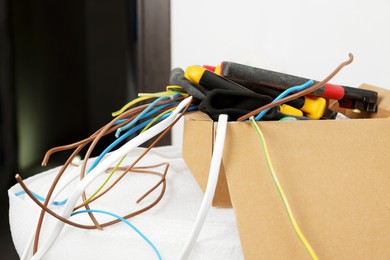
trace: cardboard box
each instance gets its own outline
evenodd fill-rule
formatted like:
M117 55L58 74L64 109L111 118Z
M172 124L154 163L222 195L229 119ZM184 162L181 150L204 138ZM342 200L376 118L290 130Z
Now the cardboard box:
M362 88L375 90L379 92L378 113L372 114L370 119L293 121L272 121L258 123L265 137L274 168L291 206L292 210L303 233L321 259L390 259L390 165L389 161L390 147L390 104L390 91L363 84ZM227 130L222 166L213 205L221 207L234 206L239 232L245 259L310 259L309 255L293 230L279 195L268 170L260 140L250 123L242 122L229 122ZM184 127L183 157L202 189L206 186L213 144L215 125L206 114L197 112L186 115ZM348 112L349 117L367 117L365 113L359 114Z

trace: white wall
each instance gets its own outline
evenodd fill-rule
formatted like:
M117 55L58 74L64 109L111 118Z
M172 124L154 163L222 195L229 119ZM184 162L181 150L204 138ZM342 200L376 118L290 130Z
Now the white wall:
M224 60L234 61L278 71L299 75L319 80L323 78L351 52L356 56L354 62L334 79L334 83L357 86L364 82L390 89L390 0L323 0L319 1L311 0L286 1L280 0L171 0L172 66L184 68L189 65L198 64L217 64Z
M367 83L390 89L390 0L299 0L295 1L275 0L171 0L172 66L185 68L190 65L199 64L208 64L215 65L224 60L232 61L319 80L323 79L341 62L347 59L349 51L353 53L355 57L354 62L338 74L331 82L356 87L363 83Z

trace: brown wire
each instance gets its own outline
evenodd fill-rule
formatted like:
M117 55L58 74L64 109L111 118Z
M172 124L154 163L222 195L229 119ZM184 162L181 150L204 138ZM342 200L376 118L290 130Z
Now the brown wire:
M49 158L52 153L59 151L70 149L77 146L82 147L81 149L76 149L79 151L72 154L72 156L67 160L71 162L73 159L84 146L93 139L95 140L96 138L100 139L101 138L100 134L103 133L108 134L114 131L118 128L128 123L128 122L134 118L130 118L124 122L120 124L116 125L109 130L106 130L118 120L132 115L138 112L150 104L146 104L126 111L112 120L111 122L103 127L88 138L70 145L62 146L50 149L45 155L42 165L46 165ZM45 200L44 205L47 206L51 196L60 178L67 167L69 163L64 164L59 173L58 173L49 190L48 195ZM38 221L36 231L36 235L34 240L34 244L33 253L35 254L37 250L38 246L40 231L42 227L44 215L45 211L42 210ZM91 211L88 214L98 230L102 228ZM85 168L82 168L82 175L84 175ZM85 204L86 209L90 209L88 205L89 204ZM85 162L88 160L89 156L83 160ZM171 101L162 101L161 104ZM84 192L83 200L86 200ZM96 142L92 145L95 146Z
M102 129L94 139L88 149L85 157L82 164L80 174L80 180L84 178L85 174L86 165L93 150L99 140L104 136L108 134L110 129L117 129L121 126L117 127L110 127L119 119L123 119L121 118L126 117L126 113L124 116L118 117L113 119L109 124L105 125ZM87 199L86 195L84 190L81 196L83 201L86 201ZM90 210L89 203L90 202L88 202L84 205L87 210ZM93 214L92 212L88 212L92 220ZM131 120L136 117L134 115L130 120ZM131 110L131 114L136 113ZM128 119L126 122L129 121Z
M85 156L83 162L81 169L80 176L80 180L84 178L86 171L86 166L92 152L98 142L104 135L108 134L108 129L117 122L118 119L123 119L121 118L126 117L127 113L123 113L126 114L123 116L119 115L110 122L104 126L102 130L94 139L92 143L91 143ZM134 108L130 110L132 115L139 111L136 106L135 108ZM83 201L86 201L87 199L86 195L84 190L81 196ZM158 103L158 105L161 105L173 101L171 100L166 100ZM89 203L92 201L87 201L85 205L84 205L87 210L89 210ZM125 122L127 123L132 120L137 116L135 115ZM89 212L92 221L93 212ZM173 99L174 100L183 99L180 97ZM120 127L115 127L115 130L119 128ZM124 123L120 125L120 126L124 125ZM168 109L169 108L165 108L164 110Z
M45 201L46 205L39 202L30 191L29 195L42 209L41 215L43 216L45 212L47 212L52 215L57 215L47 207L47 204L53 191L57 184L63 172L73 159L76 154L85 146L94 135L91 135L90 137L82 141L73 144L73 147L79 146L69 158L66 164L62 168L59 173L56 177L52 184L51 191L48 192L49 197L47 197ZM105 190L104 194L110 190L126 173L130 171L135 164L152 148L160 139L168 133L173 126L179 120L190 105L190 102L185 108L183 114L182 112L169 127L147 148L144 153L140 155L138 159L130 166L127 169L117 180L117 181L106 190ZM163 187L162 191L157 199L153 203L137 212L139 214L151 208L158 203L161 199L165 191L166 187L165 181L159 181L163 183ZM59 147L56 149L52 149L48 151L45 156L46 162L52 153L62 150L71 149L72 144L67 146ZM38 233L41 228L43 220L42 216L38 222L37 229ZM117 223L121 220L113 220L115 221L108 222L103 225L100 225L102 227L116 223ZM101 130L96 132L98 137L101 131L105 132L104 129L107 129L105 125ZM24 183L18 174L16 177L19 183ZM39 235L35 238L34 244L38 245ZM134 212L123 217L128 218L134 216ZM95 228L99 227L99 224L96 220L97 225L91 227ZM61 221L65 220L61 216L57 216ZM27 187L24 185L26 192L27 194L28 190ZM72 222L66 221L63 222L70 224ZM152 187L154 190L157 186ZM114 120L118 120L119 116ZM121 126L116 126L114 127L118 128ZM124 113L120 115L127 114L128 113ZM103 195L102 193L99 197ZM39 225L39 231L38 230Z
M42 162L42 166L46 166L48 161L49 161L51 155L58 152L68 150L74 148L75 148L80 145L84 144L93 140L96 136L104 127L104 126L98 130L90 136L84 139L74 143L66 145L54 147L50 149L45 153L44 158ZM135 108L131 111L138 112L150 104L145 104ZM118 128L128 123L127 121L117 125L116 129L112 129L110 133L114 131ZM129 111L126 112L130 112L130 110Z
M99 198L105 194L115 186L131 169L141 160L143 156L138 158L119 176L107 189L100 193L89 201L89 203L94 201ZM176 118L172 124L167 127L168 128L164 130L164 135L169 132L171 129L176 123L183 115L188 109L191 104L191 102L189 102L184 109L182 113ZM159 135L152 143L149 147L147 151L144 152L146 152L150 150L163 136L163 135Z
M61 221L67 224L78 228L87 229L97 229L96 225L86 225L71 221L59 215L43 204L36 198L28 188L18 173L15 177L17 181L21 186L28 196L43 210L47 213L51 215ZM126 219L133 217L142 213L150 209L156 205L162 198L165 192L166 188L166 184L165 179L167 171L167 167L163 174L154 172L154 174L161 175L161 179L162 181L163 187L160 192L160 194L152 203L145 207L132 213L122 216ZM121 220L113 220L99 225L102 227L107 227L117 223Z
M134 118L135 118L135 115L118 126L110 127L119 119L123 119L121 118L126 117L127 113L125 113L125 115L120 117L114 118L109 124L104 126L94 139L87 152L87 156L84 158L80 174L80 181L85 175L86 164L89 159L91 153L98 141L95 140L100 140L102 136L104 136L110 133L109 129L117 129L122 125L123 125ZM95 222L94 220L95 218L92 212L88 212L88 214L93 222L94 224ZM133 108L135 109L130 110L131 116L132 115L139 111L137 108ZM85 191L84 191L81 196L84 202L87 198L86 197ZM90 206L89 206L88 202L84 205L86 209L86 210L90 210ZM101 229L100 225L96 228Z
M89 141L90 138L94 136L94 134L87 138L82 141L74 143L79 145L62 167L56 176L50 188L49 189L48 193L44 202L44 206L48 207L47 206L57 184L59 180L73 159L86 145ZM33 254L37 253L38 248L40 233L42 227L45 211L41 210L36 229L36 232L34 240L33 250ZM41 165L46 165L47 161L52 153L56 151L60 151L69 147L75 146L74 145L68 145L51 149L46 153L43 161ZM88 214L93 222L97 229L102 229L99 223L94 216L92 212L89 212ZM131 109L128 113L123 113L125 114L119 118L122 118L134 112ZM97 135L107 127L103 126L100 130L96 131ZM89 209L88 206L87 204L86 208ZM115 126L116 128L121 126ZM114 118L111 122L115 120ZM115 119L118 120L118 118Z
M165 177L164 179L161 178L159 182L158 182L143 195L137 200L136 201L137 205L138 204L151 193L160 186L162 182L166 182L166 181ZM168 168L169 168L169 164L167 164L165 172L167 172ZM142 170L138 170L135 172L142 172Z
M287 102L302 96L309 94L324 85L336 75L341 69L347 65L348 65L353 61L353 57L352 53L349 53L349 59L346 61L340 64L330 75L320 82L304 90L288 96L278 101L267 104L257 109L250 112L245 115L240 117L237 121L243 121L247 119L252 116L254 116L258 114L262 111L279 105Z
M143 198L144 198L153 191L160 185L162 181L165 181L162 178L158 183L160 184L156 186L156 185L151 188L143 195L137 200L137 203L140 203L138 202L143 200ZM159 175L161 176L161 174L157 172L151 171L147 171L140 169L135 169L138 167L134 167L134 168L130 170L130 172L137 173L145 173ZM96 201L91 199L87 202L85 201L83 202L79 205L74 208L73 211L75 211L81 208L87 204L92 202L94 201ZM155 167L158 167L164 165L166 165L166 169L163 171L167 171L169 167L169 164L165 163L163 163L158 166ZM150 168L155 168L154 166L150 166ZM118 168L117 171L121 170L123 170ZM125 171L127 168L126 166ZM149 166L148 167L149 169Z
M97 135L91 144L84 158L84 159L81 171L81 177L82 179L85 175L86 164L89 159L93 149L94 149L98 141L101 139L102 135ZM106 124L104 128L108 128L109 126L114 124L117 120L123 118L122 114L119 115L110 122L107 124ZM182 99L182 97L178 97L171 100L165 100L158 103L158 105L162 105L173 101ZM130 120L126 121L126 124L133 119L132 117ZM166 107L168 108L164 108L163 111L168 109L171 107ZM115 130L119 128L118 126ZM121 126L123 125L125 124L121 124ZM123 112L126 113L126 112L127 111ZM151 104L146 104L149 105Z
M33 249L33 255L37 252L40 234L41 228L43 222L44 216L45 211L41 210L41 213L39 217L38 223L36 228L36 232L34 240ZM77 148L67 160L58 173L53 182L54 183L58 183L59 180L67 167L73 159L78 153L85 145L82 145ZM48 204L51 196L54 190L54 187L49 189L48 193L43 205L44 205L46 208ZM101 228L99 224L95 218L93 218L93 221L96 227L100 227Z
M50 149L45 153L44 158L42 162L42 166L46 166L48 161L49 161L51 155L58 152L68 150L76 147L84 143L92 141L96 136L106 125L105 125L98 130L90 136L87 138L71 144L55 147ZM119 118L123 118L123 114L124 115L134 114L145 108L151 104L152 103L148 103L146 104L140 105L131 109L127 110L121 114L122 116ZM112 129L107 133L110 133L114 131L118 128L124 125L125 125L133 119L131 117L127 120L117 125L114 126L116 127ZM158 103L158 105L166 104L167 103L172 102L172 100L169 100L165 100ZM118 120L119 116L119 114L117 117L112 120L115 121L113 120ZM173 100L177 100L181 98L175 98Z

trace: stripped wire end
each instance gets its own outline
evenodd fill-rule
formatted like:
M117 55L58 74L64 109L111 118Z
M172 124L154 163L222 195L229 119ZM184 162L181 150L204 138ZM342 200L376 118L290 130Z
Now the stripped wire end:
M122 128L121 127L117 129L115 133L115 137L118 138L119 138L120 134L122 130Z

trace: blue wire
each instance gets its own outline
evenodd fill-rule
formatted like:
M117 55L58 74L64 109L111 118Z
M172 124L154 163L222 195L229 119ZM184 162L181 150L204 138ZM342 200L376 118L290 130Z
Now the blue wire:
M97 166L97 165L107 153L111 151L114 147L129 136L135 132L145 127L152 119L150 119L134 127L121 136L108 146L99 156L93 163L89 169L87 173L88 174L91 170ZM62 201L54 201L50 204L57 205L64 205L67 201L67 199L66 199ZM35 197L39 200L41 201L45 201L45 198L44 198L37 194L33 192L32 192ZM19 196L25 193L25 190L15 193L16 196ZM159 120L165 119L167 117L172 113L167 113L166 115L162 116Z
M152 119L150 119L134 127L121 136L108 146L99 156L93 163L89 169L87 173L88 174L91 170L97 166L97 165L107 153L111 151L115 146L125 139L130 135L139 130L145 127ZM53 201L52 204L55 205L64 205L67 201L67 199L66 199L62 201ZM32 193L38 200L43 201L46 199L37 194L33 192ZM25 191L23 190L16 193L14 195L19 196L25 193ZM169 116L170 114L171 113L167 113L167 114L161 117L160 120L165 118Z
M140 130L145 127L148 123L152 121L154 119L147 119L149 120L143 122L132 128L118 138L105 149L97 158L93 163L89 169L87 173L88 174L92 169L96 167L98 163L102 160L104 156L114 148L121 142L127 138L129 136L139 130ZM171 112L164 115L160 118L159 117L159 121L164 119L171 115ZM198 108L193 106L192 106L186 111L192 111Z
M63 205L67 202L67 199L66 199L62 201L54 201L50 204L58 206ZM34 196L35 197L42 202L46 201L44 200L46 199L37 194L33 192L32 193ZM19 196L25 194L25 191L23 190L18 192L17 193L16 191L15 196Z
M156 254L159 260L163 259L162 258L159 252L155 246L143 233L127 220L124 218L120 216L110 212L101 210L93 209L89 209L91 210L82 210L74 212L70 215L72 216L83 213L100 213L104 214L109 215L116 218L120 220L129 226L146 241L152 248Z
M155 100L146 108L141 112L130 122L124 126L117 129L115 136L118 138L121 132L130 128L131 127L140 120L140 119L145 117L145 113L146 115L155 105L161 101L168 99L173 99L177 97L181 96L181 94L177 93L169 96L164 96L160 97Z
M138 122L139 119L143 118L146 113L159 102L166 99L170 98L170 96L164 96L160 97L155 100L149 105L141 112L130 122L124 126L117 129L115 135L118 138L121 132L128 129Z
M152 115L156 113L162 109L166 107L172 106L177 104L180 102L178 101L175 101L171 102L161 105L144 115L144 118L150 117ZM116 125L126 121L128 119L121 119L117 120L114 124Z
M310 80L305 83L301 85L292 87L287 89L277 96L272 102L273 103L283 98L289 94L293 92L301 91L309 87L313 84L313 80ZM266 109L262 111L255 117L255 120L258 121L270 110L268 109Z
M115 125L119 124L127 120L128 119L121 119L117 120L114 124Z
M132 128L118 138L105 149L97 158L93 163L89 169L87 173L88 174L91 170L95 168L100 161L102 160L105 155L113 149L117 145L124 140L129 136L139 130L140 130L145 127L148 123L152 121L154 119L150 119L148 120L143 122ZM159 120L164 119L169 116L170 113L169 113L159 118L161 119Z
M135 132L145 127L148 123L152 121L154 119L150 119L146 121L145 121L129 130L124 134L117 139L106 148L93 163L89 169L87 173L88 174L91 170L97 166L97 165L107 153L111 151L117 145L122 141ZM143 116L146 118L164 108L171 105L178 103L179 102L175 101L160 106L151 111ZM50 204L58 206L64 205L67 201L67 199L66 199L62 201L54 201ZM45 201L45 198L44 198L37 194L33 192L31 193L39 200L43 202ZM158 121L162 120L168 117L172 112L169 112L158 119ZM190 106L187 111L194 111L198 109L198 107L196 106ZM16 192L14 195L19 196L26 193L23 189L22 191Z
M172 102L171 102L161 105L149 112L150 113L145 114L145 118L149 117L154 114L161 110L161 109L171 106L175 105L179 103L179 101L174 101Z

